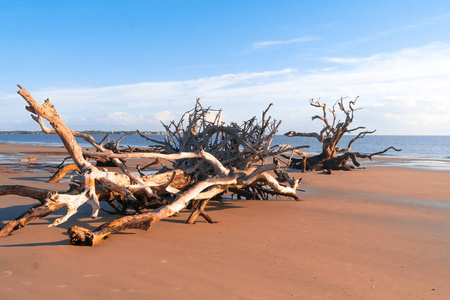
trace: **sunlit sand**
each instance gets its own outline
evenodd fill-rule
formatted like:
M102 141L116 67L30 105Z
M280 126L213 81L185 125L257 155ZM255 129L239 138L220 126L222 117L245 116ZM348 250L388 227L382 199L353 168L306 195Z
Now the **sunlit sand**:
M205 298L238 299L321 299L345 298L366 299L443 299L449 294L450 246L450 192L448 188L450 172L430 171L387 166L379 159L380 164L349 172L333 172L332 176L316 172L301 173L291 172L297 177L303 177L304 201L300 202L284 199L265 201L226 200L223 204L213 201L206 209L218 223L210 224L200 220L193 225L183 224L190 212L185 211L172 218L156 223L149 232L134 230L112 235L94 248L71 246L65 230L75 224L93 228L115 217L102 211L96 220L90 219L91 207L86 204L66 223L54 228L47 227L54 219L63 215L64 209L29 225L0 240L1 255L0 260L0 297L6 299L30 297L75 299L83 295L100 298L187 299ZM44 182L52 174L42 169L38 172L24 169L14 171L9 165L0 167L0 184L18 184L63 191L69 183L51 184ZM2 196L0 204L0 218L4 222L16 217L36 202L32 199L15 196ZM12 151L34 153L38 164L50 152L61 152L61 160L65 154L62 148L2 144L0 152L5 155Z

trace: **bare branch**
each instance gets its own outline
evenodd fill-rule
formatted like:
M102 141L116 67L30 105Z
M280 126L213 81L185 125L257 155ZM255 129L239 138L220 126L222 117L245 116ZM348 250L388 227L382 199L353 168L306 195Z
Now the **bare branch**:
M307 137L312 137L316 138L319 142L322 142L323 141L323 137L316 133L303 133L292 131L290 131L286 133L283 135L290 137L296 136Z
M349 141L348 146L344 149L339 150L339 153L347 152L351 150L351 147L352 145L357 139L364 138L366 134L372 134L376 132L376 130L372 130L374 131L366 131L358 133L358 135L356 137Z
M322 151L319 155L309 156L303 156L300 160L299 158L282 156L288 159L291 167L301 169L304 171L308 168L315 170L330 169L348 170L352 168L345 164L350 158L355 166L359 166L355 155L349 152L353 143L368 134L372 134L376 130L359 132L356 137L350 140L350 141L345 149L340 149L338 146L344 134L365 129L365 127L361 126L352 129L348 129L353 120L356 109L355 106L359 97L356 97L355 100L346 102L344 97L342 97L334 103L333 107L329 111L333 117L332 123L327 119L326 112L326 105L314 100L310 99L310 105L314 107L321 108L323 112L322 116L316 115L312 117L312 120L319 119L323 121L325 125L319 133L299 133L291 131L285 134L287 136L296 136L313 137L319 140L322 144ZM336 122L337 116L339 112L345 116L345 120Z

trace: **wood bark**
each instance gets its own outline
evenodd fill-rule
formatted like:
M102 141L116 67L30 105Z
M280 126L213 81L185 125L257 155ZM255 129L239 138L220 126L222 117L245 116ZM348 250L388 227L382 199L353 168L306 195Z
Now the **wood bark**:
M29 92L19 85L19 94L30 105L26 108L33 113L33 118L45 133L58 134L74 163L61 168L52 180L59 181L68 170L76 170L80 173L72 179L76 188L76 193L46 193L41 205L34 207L5 226L4 235L21 228L30 222L48 215L58 208L67 207L67 213L53 222L50 226L56 226L64 222L77 212L79 206L88 203L93 207L92 217L96 217L100 210L99 200L107 201L113 208L115 212L129 214L129 207L133 213L104 224L92 231L79 226L73 226L68 230L71 243L75 245L95 245L111 233L132 229L141 229L148 230L153 223L169 217L183 209L192 201L198 201L187 223L193 223L198 216L203 216L209 223L214 221L205 211L209 200L230 190L246 193L250 191L255 199L267 199L281 195L300 200L297 193L300 180L291 178L283 170L276 178L268 173L280 168L280 160L274 159L288 153L301 153L300 149L284 145L270 145L281 123L267 115L270 105L262 114L262 120L258 122L255 117L239 125L232 123L226 126L221 120L221 111L202 107L198 99L193 110L186 112L178 122L172 121L169 125L162 124L166 129L166 139L162 142L153 140L140 133L143 137L156 144L147 150L134 149L127 151L121 151L117 143L108 142L106 147L102 145L106 137L98 144L92 136L69 129L64 123L48 99L42 105L35 101ZM164 164L156 174L146 176L141 171L139 176L128 169L126 161L132 158L148 159L160 162L172 162L172 166ZM26 187L3 188L5 194L19 194L42 199L44 191L30 190ZM119 173L99 169L88 161L88 158L104 159L112 162L120 169ZM95 150L81 150L74 137L81 137L93 146ZM272 157L275 163L267 165L263 163ZM52 129L45 126L43 118L50 122ZM208 116L215 113L214 119Z
M37 200L42 203L44 203L44 200L47 195L49 191L49 190L31 187L20 185L3 185L1 186L0 187L0 196L11 195L15 195L32 198Z

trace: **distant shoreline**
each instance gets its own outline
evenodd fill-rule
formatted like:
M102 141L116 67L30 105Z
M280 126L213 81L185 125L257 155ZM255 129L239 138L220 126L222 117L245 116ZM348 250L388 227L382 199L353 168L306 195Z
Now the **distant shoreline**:
M352 151L364 154L368 154L377 152L392 146L402 150L401 152L389 151L382 157L423 159L443 159L448 161L450 158L450 137L426 136L390 136L375 135L367 137L352 145ZM9 135L0 133L0 142L14 143L19 144L35 144L39 145L52 144L62 145L60 138L56 135L43 134L41 131L36 134L30 131L24 131L28 134L23 134L17 133L22 131L8 131ZM109 139L117 141L124 136L126 137L119 143L123 146L138 147L147 147L155 144L142 137L134 131L111 131L114 133L103 131L84 131L93 136L95 140L100 141L107 135ZM322 145L316 139L305 137L287 137L283 135L276 135L271 145L290 145L295 147L307 145L311 147L303 152L313 155L321 152ZM141 132L146 136L161 142L165 141L166 135L160 132ZM345 147L354 136L347 136L342 139L341 146ZM83 147L90 147L91 145L82 139L77 137L78 144Z
M122 134L133 135L138 134L136 130L132 131L109 131L91 130L88 130L84 131L79 131L86 134ZM13 131L0 131L0 134L42 134L44 135L48 133L46 133L42 131L28 131L17 130ZM166 133L162 131L140 131L144 134L153 135L163 135Z
M428 171L441 172L450 172L450 159L440 158L415 158L401 157L377 156L372 159L374 160L364 159L359 160L361 167L366 168L381 167ZM19 142L8 142L0 141L0 156L3 160L14 161L18 162L21 158L25 158L34 153L32 156L38 156L43 154L41 153L52 153L59 152L63 155L66 155L66 151L62 143L56 144L31 142L27 143ZM89 146L83 145L81 146L89 148ZM0 163L1 168L2 163Z

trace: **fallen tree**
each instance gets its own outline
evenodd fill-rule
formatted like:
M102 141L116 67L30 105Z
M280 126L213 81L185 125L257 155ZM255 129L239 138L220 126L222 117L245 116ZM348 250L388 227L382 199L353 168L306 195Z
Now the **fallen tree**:
M296 200L300 200L297 194L300 179L292 179L285 170L281 170L279 156L299 149L284 145L270 145L281 123L266 116L270 106L263 112L261 121L257 121L255 117L245 122L240 126L234 123L226 126L221 120L221 112L202 107L198 99L194 109L185 113L177 123L173 121L166 127L166 136L163 142L154 140L140 133L142 137L156 144L151 150L116 151L110 147L104 147L103 142L97 143L92 136L69 129L48 99L42 105L35 101L29 92L19 85L19 95L29 104L26 108L45 133L58 134L73 162L70 167L62 168L53 178L53 182L60 180L67 170L78 170L79 175L74 177L71 189L65 192L48 191L21 186L0 186L0 195L14 194L33 198L42 202L0 228L0 236L5 236L35 220L47 216L61 207L67 207L66 215L53 221L50 227L65 223L83 203L88 203L93 207L92 218L97 217L100 209L99 201L105 201L117 212L126 215L92 230L74 225L68 229L71 243L75 245L95 245L111 233L132 229L141 229L148 230L153 223L173 215L191 204L193 211L187 222L192 224L198 216L203 216L209 223L214 221L205 211L205 207L209 200L219 198L227 192L232 192L240 198L253 199L267 199L278 196L285 196ZM139 176L129 170L126 161L134 158L154 161L139 169ZM113 162L121 171L115 172L97 168L88 158ZM146 166L164 162L155 174L145 175L142 171ZM93 146L95 150L84 150L79 146L74 137L81 137ZM50 122L51 128L45 126L43 118Z
M333 170L350 170L361 165L357 158L368 158L371 160L373 156L382 154L391 149L398 151L402 149L397 149L391 146L381 151L370 154L362 154L358 152L350 152L353 143L357 140L364 137L368 134L373 134L377 130L368 131L363 127L349 128L353 121L355 112L358 108L355 108L357 98L353 101L345 101L343 97L335 103L331 109L327 109L326 104L318 101L310 100L310 105L318 108L322 110L322 115L314 115L311 120L319 119L325 124L319 133L314 132L310 133L306 133L290 131L284 134L289 137L297 136L316 138L322 145L322 153L312 156L304 155L300 158L291 158L290 163L290 167L303 170L325 170L330 173ZM350 140L345 148L340 148L339 144L344 135L358 132L355 137ZM344 121L337 120L339 111L345 117ZM326 114L331 112L331 118ZM350 159L353 165L347 163Z

